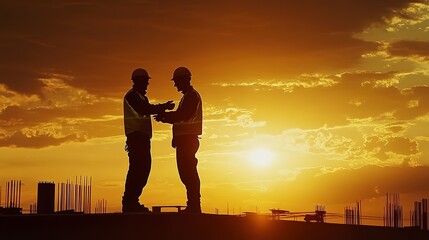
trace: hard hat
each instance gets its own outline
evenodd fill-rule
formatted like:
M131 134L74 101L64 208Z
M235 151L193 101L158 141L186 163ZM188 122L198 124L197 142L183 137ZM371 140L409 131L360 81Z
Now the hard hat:
M136 69L132 72L131 79L134 80L140 77L146 77L147 79L151 79L148 74L146 70L141 68L138 68Z
M177 79L181 77L191 77L191 73L189 69L185 67L179 67L176 69L175 70L173 74L172 80Z

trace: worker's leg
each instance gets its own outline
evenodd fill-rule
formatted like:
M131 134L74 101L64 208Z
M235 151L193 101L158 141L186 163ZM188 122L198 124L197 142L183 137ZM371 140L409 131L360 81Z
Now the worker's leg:
M196 136L189 138L184 138L177 142L176 153L178 169L180 177L187 190L187 200L188 198L187 206L191 208L200 209L200 181L199 176L197 170L197 165L198 161L195 155L199 147L199 141Z
M141 194L143 189L147 182L149 175L151 167L150 140L149 136L145 134L138 132L133 132L127 136L127 141L129 161L129 168L126 179L125 188L123 199L123 207L128 207L132 208L139 205L139 197Z

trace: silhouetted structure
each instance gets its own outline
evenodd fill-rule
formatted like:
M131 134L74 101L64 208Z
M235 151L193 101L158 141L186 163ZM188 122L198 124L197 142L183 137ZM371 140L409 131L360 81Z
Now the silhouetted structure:
M278 220L279 220L281 216L284 216L290 212L286 210L274 209L270 209L270 210L272 214L272 218Z
M184 208L187 206L181 206L175 205L177 206L152 206L152 212L155 213L160 213L163 207L164 208L176 208L177 210L177 212L179 212Z
M30 210L29 214L37 214L37 203L33 203L35 204L30 204Z
M424 230L428 230L428 203L428 199L422 199L422 201L421 202L415 201L414 204L414 209L410 214L410 225L414 227L418 227L420 229Z
M22 184L21 181L15 180L10 180L12 181L6 183L6 188L5 201L4 208L0 208L0 214L13 215L15 215L22 214L21 201L21 188Z
M55 209L55 183L47 182L39 182L38 185L37 206L37 213L40 214L53 214ZM30 212L34 210L32 208Z
M80 176L78 185L78 180L76 176L76 184L69 180L65 183L58 183L57 186L58 191L57 194L57 211L67 213L76 212L91 213L92 177L84 177L83 180Z
M344 214L345 224L357 225L361 225L361 216L362 212L361 207L361 202L359 201L356 202L356 207L346 207L344 210Z
M385 208L384 225L390 227L403 227L403 208L401 204L400 206L400 201L399 194L386 194L386 204Z
M98 214L106 214L107 212L107 200L103 199L99 200L98 200L96 205L95 208L95 213Z
M326 213L325 208L323 205L316 205L315 214L306 214L304 218L305 221L307 222L316 221L314 222L324 223L325 221L325 217Z

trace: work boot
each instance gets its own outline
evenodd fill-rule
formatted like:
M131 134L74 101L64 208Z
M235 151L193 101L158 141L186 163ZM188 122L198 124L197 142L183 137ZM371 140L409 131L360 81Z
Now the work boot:
M202 213L201 206L188 206L184 209L179 211L179 213L188 214L200 214Z
M122 212L125 213L150 213L150 210L142 204L137 204L139 205L123 205L122 208Z

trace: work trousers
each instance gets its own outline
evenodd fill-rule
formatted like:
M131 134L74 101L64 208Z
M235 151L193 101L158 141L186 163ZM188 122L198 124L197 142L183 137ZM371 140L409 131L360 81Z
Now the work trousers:
M199 141L197 135L184 135L174 137L172 146L176 148L176 157L178 170L180 178L182 182L185 186L187 191L187 206L194 207L200 207L200 181L197 169L198 160L195 155L199 147Z
M126 179L125 185L125 189L123 199L123 205L133 206L139 204L139 198L147 182L151 168L150 136L141 132L135 131L127 135L127 139L126 141L129 160L129 168Z

